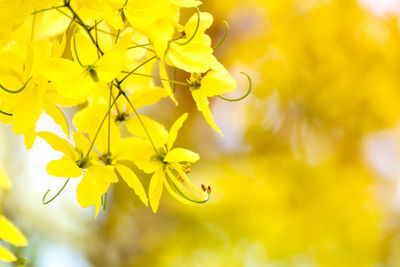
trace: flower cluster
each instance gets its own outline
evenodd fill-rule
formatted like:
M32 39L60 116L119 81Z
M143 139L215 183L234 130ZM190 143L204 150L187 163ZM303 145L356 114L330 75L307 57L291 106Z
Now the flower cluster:
M184 148L172 148L179 131L188 115L184 113L168 130L160 123L137 112L141 107L155 104L162 98L168 97L178 106L174 93L176 84L186 87L191 93L198 109L212 128L222 135L212 116L209 106L209 98L219 96L224 99L234 101L239 99L227 99L219 95L233 91L236 87L235 80L213 54L225 38L215 46L206 32L213 22L213 15L199 10L200 0L77 0L15 1L7 0L0 3L0 122L12 124L13 133L24 135L26 147L31 149L37 136L44 139L52 148L63 153L62 158L50 162L47 166L48 173L54 176L68 178L63 187L52 199L46 200L48 190L43 198L43 203L48 204L62 191L70 179L81 178L77 191L77 200L82 207L96 206L96 215L105 204L110 184L124 180L146 206L149 201L153 211L157 211L164 186L173 197L186 204L197 205L208 201L211 191L209 186L196 187L189 178L190 164L199 160L199 155ZM36 132L36 123L43 111L62 127L67 139L62 138L50 132ZM78 106L83 108L73 116L73 125L76 130L72 131L60 107ZM148 193L131 167L132 163L139 169L152 175ZM193 10L193 15L186 21L180 21L181 9ZM177 81L174 74L177 69L188 74L187 81ZM131 134L127 137L121 137L121 129L125 129ZM69 140L70 131L74 136Z

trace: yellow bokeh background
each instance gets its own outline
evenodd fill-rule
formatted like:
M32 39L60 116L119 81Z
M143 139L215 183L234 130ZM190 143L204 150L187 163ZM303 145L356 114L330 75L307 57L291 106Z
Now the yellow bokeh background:
M253 91L244 101L230 103L216 98L212 103L212 111L225 137L215 134L196 110L187 88L177 87L178 108L166 100L147 112L169 126L178 115L189 110L189 120L181 131L182 137L177 144L199 152L202 160L192 166L191 178L197 184L211 184L212 197L209 203L200 207L188 207L163 194L159 211L156 215L143 205L126 186L119 184L113 186L107 209L94 221L91 211L80 209L74 195L76 184L52 206L41 207L41 195L52 181L55 188L63 183L55 178L44 178L32 170L42 168L45 173L46 157L39 158L32 164L26 162L39 154L42 143L38 141L32 152L25 152L21 138L11 137L7 127L2 132L2 142L7 149L2 153L3 167L14 182L4 205L4 212L18 224L30 241L30 246L16 252L28 259L32 266L118 266L379 266L400 266L400 5L396 1L356 0L205 0L201 10L214 14L214 24L208 32L216 43L224 34L224 19L230 24L228 39L216 51L216 55L238 80L239 89L228 96L236 97L246 92L247 80L239 71L244 71L252 77ZM68 259L67 265L46 265L58 251ZM21 168L29 172L31 178L27 180ZM146 189L150 177L142 176ZM178 79L189 78L178 72ZM34 183L36 188L24 193ZM76 110L68 109L70 116Z

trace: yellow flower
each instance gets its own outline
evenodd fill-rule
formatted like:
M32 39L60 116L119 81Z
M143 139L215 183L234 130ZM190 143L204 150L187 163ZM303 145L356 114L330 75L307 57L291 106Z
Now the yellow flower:
M179 118L175 122L168 133L162 125L149 119L143 121L145 126L151 137L154 147L149 144L149 142L137 141L135 147L135 151L133 151L135 164L146 173L153 173L149 187L149 197L151 206L154 213L157 212L164 185L169 193L180 202L190 205L196 205L207 202L209 197L210 190L203 187L203 191L195 187L186 174L189 170L190 164L199 160L199 155L189 150L182 148L172 148L177 136L179 130L189 114L185 113ZM131 129L132 134L140 137L144 137L143 131L136 127Z
M57 42L51 43L46 40L42 40L31 43L27 41L25 28L21 28L19 32L16 34L22 44L12 46L0 52L0 61L5 62L13 62L13 64L1 64L0 81L0 109L5 110L10 114L8 118L2 117L2 123L12 123L12 129L15 134L24 134L26 146L30 150L35 140L35 125L43 110L54 119L55 122L61 126L65 134L69 134L68 124L61 110L55 104L54 100L50 99L48 92L50 92L52 87L44 77L37 72L42 58L50 56L52 53L57 56L61 55L64 45Z
M147 207L148 201L147 196L142 184L134 172L124 164L124 161L131 161L132 156L131 155L130 150L135 149L132 137L121 139L119 129L115 123L116 117L112 116L109 127L103 126L97 134L97 129L100 123L102 123L95 118L99 118L98 114L107 114L107 105L99 104L87 108L79 112L74 118L74 125L80 130L87 133L92 140L98 135L94 144L99 152L100 153L93 157L103 164L98 165L99 168L112 170L126 182L134 191ZM80 189L78 185L78 190Z
M201 12L198 14L194 14L182 28L185 35L185 37L176 41L170 42L166 55L166 62L188 72L195 72L202 73L208 71L210 67L211 69L224 70L223 66L219 64L213 55L213 50L211 46L211 40L209 36L204 33L213 23L213 18L211 14L206 12ZM196 29L199 22L198 29ZM199 17L200 21L198 22Z
M205 118L209 125L219 133L223 135L222 133L215 123L212 114L210 110L209 105L208 97L211 97L233 91L236 87L236 82L234 78L227 72L210 71L203 77L197 73L192 73L189 83L193 98L195 100L198 110L202 112Z
M94 205L96 206L95 217L98 213L101 205L101 198L104 193L106 193L111 183L118 182L118 178L110 168L94 160L98 155L92 150L92 146L89 140L80 132L74 132L73 139L75 144L75 148L67 141L49 132L39 132L37 135L46 140L47 143L54 149L65 154L61 159L51 161L47 166L47 172L52 175L58 177L78 178L83 174L82 179L77 188L77 199L81 207L88 207Z
M73 99L81 99L87 97L92 90L95 83L100 82L109 82L116 78L124 66L126 50L130 42L131 35L126 35L109 51L99 58L97 49L85 33L77 32L71 40L71 47L73 56L75 61L62 58L50 58L45 60L41 70L44 76L56 83L57 90L62 96Z

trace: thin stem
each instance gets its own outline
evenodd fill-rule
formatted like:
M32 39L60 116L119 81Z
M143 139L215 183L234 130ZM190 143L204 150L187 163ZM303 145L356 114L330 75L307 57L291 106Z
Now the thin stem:
M187 196L181 191L180 190L175 184L174 182L173 184L174 186L181 196L185 198L187 200L191 202L199 204L203 204L209 201L211 195L209 191L207 191L207 198L204 200L200 201L194 200Z
M215 50L221 45L223 44L229 32L229 24L225 21L223 21L223 24L225 24L225 28L226 26L225 31L223 37L213 48Z
M141 118L139 114L132 104L130 100L126 94L123 94L129 104L138 118L148 138L156 154L158 154L157 149L148 131Z
M89 37L100 53L102 55L104 54L100 47L96 44L96 42L90 32L90 29L85 25L83 21L78 15L75 11L75 10L70 7L69 2L66 6L71 12L76 20L77 20L78 24L82 26L89 36Z
M50 189L47 190L42 199L42 204L45 205L46 205L50 203L56 198L58 197L58 196L64 189L68 183L70 179L69 177L62 187L57 193L57 194L50 199L51 200L46 201L45 199L48 194L50 191Z
M121 94L122 94L121 91L120 92L113 102L112 103L109 108L107 112L103 118L97 131L95 135L87 153L86 156L89 156L90 153L98 136L99 133L106 119L109 114L110 110L111 110L113 105L114 105Z
M175 43L179 45L185 45L189 43L193 40L197 33L200 25L200 11L198 7L195 7L195 8L197 12L197 22L195 30L192 36L186 41L182 43L176 42Z
M129 47L126 49L131 49L143 47L150 45L152 44L150 43L146 43L148 44L141 44Z
M72 20L73 20L75 19L63 11L61 10L57 7L55 9L58 11Z
M100 46L98 44L98 38L97 27L97 23L96 20L94 25L95 33L95 43L96 47ZM99 50L97 50L97 53L99 59L100 57Z
M32 12L31 15L33 15L43 12L48 11L50 10L60 8L65 6L63 5L59 5L61 6L55 6L48 8L43 9Z
M172 67L172 73L173 79L168 81L172 83L172 90L175 94L176 84L176 68L174 67Z
M31 76L22 86L22 87L16 90L12 90L8 89L7 88L0 84L0 88L9 93L15 94L20 92L24 90L28 83L32 78Z
M236 102L244 99L249 95L252 89L252 83L251 79L249 75L243 72L239 72L242 74L246 76L248 80L249 85L248 90L243 96L235 99L232 99L226 98L220 95L218 95L218 97L226 101L232 102Z
M81 62L79 58L76 46L76 32L77 28L75 26L73 34L73 41L74 51L76 58L78 62L81 67L85 68L85 67Z
M127 74L122 80L117 83L120 84L127 78L137 70L141 67L143 66L154 59L158 57L156 56L154 56L150 58L142 63Z
M151 75L144 74L140 73L132 73L130 74L136 75L148 77L160 80L162 80L170 82L174 84L177 84L185 86L189 86L189 84L184 82L173 80L166 79L159 77ZM123 73L128 73L124 71L123 71Z
M8 116L14 116L12 115L14 114L10 113L0 110L0 113L5 115Z
M120 29L119 29L116 36L115 43L116 44L117 44L120 34L121 30L120 32Z
M33 40L35 27L36 21L36 13L34 13L33 16L32 21L31 36L31 43Z
M107 191L102 197L102 203L101 207L102 205L102 210L105 210L106 209L107 199Z
M108 120L108 144L107 142L108 148L108 155L110 152L110 139L111 123L111 118L110 113L111 109L110 109L112 93L112 82L109 87L110 87L110 93L108 107L109 105Z

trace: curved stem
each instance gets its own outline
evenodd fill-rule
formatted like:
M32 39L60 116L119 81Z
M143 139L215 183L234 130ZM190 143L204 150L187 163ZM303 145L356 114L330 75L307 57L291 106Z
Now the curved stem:
M176 42L175 43L179 45L185 45L191 42L194 38L198 31L200 24L200 11L198 7L195 7L195 8L197 12L197 22L195 30L192 36L186 41L182 43Z
M85 67L81 62L78 55L76 45L76 32L77 28L75 26L73 33L73 41L74 51L76 58L78 62L81 67L85 68Z
M229 24L225 21L223 21L223 25L224 23L226 28L225 27L225 31L223 37L213 48L213 50L216 50L219 46L223 44L229 32Z
M234 99L232 99L226 98L220 95L218 95L218 97L226 101L234 102L242 100L247 97L250 93L252 89L252 83L251 79L249 75L243 72L239 72L242 74L246 76L248 80L249 85L248 90L245 95L244 95L241 97Z
M42 204L45 205L46 205L50 203L56 198L58 197L58 196L64 189L68 183L70 179L69 177L62 187L57 193L57 194L50 199L51 200L46 201L45 199L48 194L50 191L50 189L47 190L42 199Z
M14 116L12 115L14 114L10 113L0 110L0 113L5 115L8 116Z
M200 201L194 200L185 195L183 192L181 192L179 188L173 183L174 186L181 196L185 198L187 200L191 202L199 204L203 204L209 201L211 194L208 190L207 192L207 198L204 200Z
M24 90L28 83L32 78L31 76L22 86L22 87L16 90L12 90L8 89L7 88L0 84L0 88L9 93L15 94L20 92Z

